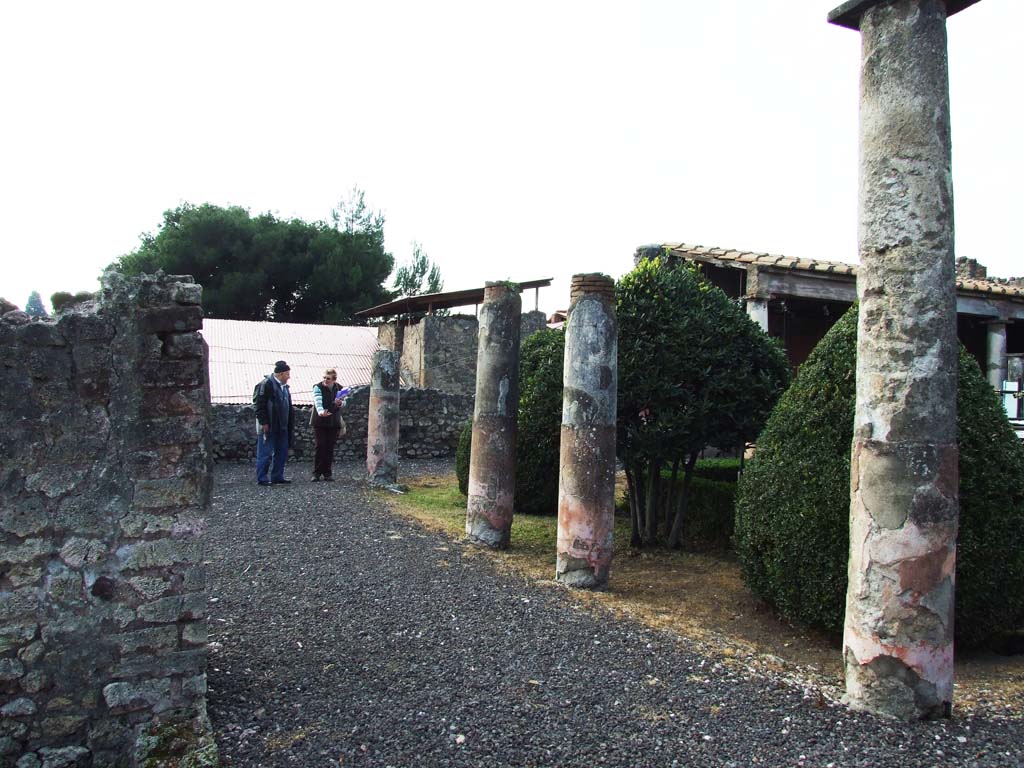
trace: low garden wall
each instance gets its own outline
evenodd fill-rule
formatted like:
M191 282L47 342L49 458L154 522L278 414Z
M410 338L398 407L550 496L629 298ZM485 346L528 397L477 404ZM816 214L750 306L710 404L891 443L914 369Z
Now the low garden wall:
M464 395L442 392L434 389L409 389L401 390L400 413L400 454L406 458L430 458L454 456L462 427L472 416L474 398ZM211 430L213 437L214 455L217 460L254 460L256 447L256 421L252 406L216 404L212 408ZM335 459L365 459L369 395L369 386L353 388L342 412L347 426L346 435L339 440L335 449ZM312 429L309 425L311 406L296 406L296 441L292 447L292 459L312 461L314 449Z

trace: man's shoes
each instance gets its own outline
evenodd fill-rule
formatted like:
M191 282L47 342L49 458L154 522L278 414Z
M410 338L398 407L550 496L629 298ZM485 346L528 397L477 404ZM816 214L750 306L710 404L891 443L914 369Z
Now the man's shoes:
M316 482L320 480L321 476L318 474L314 474L312 478L312 482Z
M271 484L289 484L293 481L286 479L282 479L280 480L275 480L271 481Z
M333 482L334 478L333 477L328 475L329 476L324 476L323 479L326 482Z
M269 481L258 481L258 485L263 486L270 486L272 483Z

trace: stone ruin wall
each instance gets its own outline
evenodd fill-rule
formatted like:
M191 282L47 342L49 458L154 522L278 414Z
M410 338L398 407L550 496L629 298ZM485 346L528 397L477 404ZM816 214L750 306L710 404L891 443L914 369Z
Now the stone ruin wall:
M448 316L426 315L413 325L403 326L396 322L384 323L378 327L378 341L381 347L399 352L402 383L407 386L438 390L473 397L475 393L475 383L478 345L478 319L470 315L452 315ZM546 315L539 311L522 313L520 321L520 340L539 330L546 328Z
M0 570L0 764L29 768L41 766L133 766L187 758L193 766L207 765L217 757L206 716L206 597L199 538L210 495L212 454L208 448L206 346L197 332L202 323L201 290L190 278L163 276L130 280L108 273L97 301L76 306L54 319L32 320L21 311L8 311L0 320L0 380L4 394L0 411L0 522L3 537Z
M454 456L463 425L473 416L473 397L434 390L409 388L400 390L400 455L406 458L431 458ZM214 455L217 460L255 459L256 420L251 404L237 405L213 405L211 425ZM369 386L353 388L342 411L348 431L335 445L335 458L341 460L366 460ZM311 461L314 451L312 429L309 425L310 406L297 406L296 411L296 437L291 459Z
M420 386L470 396L474 396L478 324L475 317L456 315L447 317L427 316L417 327L422 328L422 368L420 372ZM403 363L408 349L408 344L403 349Z

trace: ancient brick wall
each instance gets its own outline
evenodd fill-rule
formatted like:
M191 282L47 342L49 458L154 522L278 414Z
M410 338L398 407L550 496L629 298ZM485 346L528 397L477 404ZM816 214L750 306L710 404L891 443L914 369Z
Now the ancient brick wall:
M188 755L197 767L216 757L205 710L206 599L199 538L210 493L211 454L208 449L206 347L196 330L201 326L200 287L187 278L165 277L129 280L108 273L97 301L76 306L53 320L31 320L21 312L7 312L0 321L0 381L4 395L0 408L0 683L0 764L23 767L47 765L131 766Z
M400 455L409 458L424 458L454 456L462 427L472 415L473 407L472 397L430 389L402 389L400 401ZM255 459L256 423L251 405L213 405L211 424L215 458L220 459ZM347 428L346 435L336 444L335 455L338 459L365 459L368 415L369 387L356 387L347 399L343 413ZM309 424L310 407L296 407L297 427L292 459L311 462L314 450L312 430Z

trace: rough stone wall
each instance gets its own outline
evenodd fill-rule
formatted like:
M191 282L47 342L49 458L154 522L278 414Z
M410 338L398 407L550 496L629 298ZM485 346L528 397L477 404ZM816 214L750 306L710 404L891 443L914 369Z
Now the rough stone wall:
M424 328L423 368L421 386L470 396L474 395L476 363L478 323L476 318L471 316L455 315L446 317L427 316L420 325Z
M401 389L400 402L400 455L407 459L454 456L461 430L473 413L473 398L431 389ZM212 412L213 453L218 460L255 459L255 418L250 405L213 405ZM365 459L368 418L369 387L353 388L342 412L348 432L336 443L335 454L336 459ZM314 449L312 430L309 424L310 407L296 407L296 439L291 456L293 460L312 461Z
M383 323L378 326L378 344L382 348L401 353L403 344L405 326L397 322L391 322L389 323Z
M957 278L983 279L987 279L987 268L975 259L964 257L957 257L955 261L955 270Z
M538 310L527 312L521 314L520 334L520 343L530 335L547 327L547 319L546 314Z
M399 354L399 366L402 384L413 387L423 387L423 367L426 323L422 322L404 327L401 350L397 350Z
M130 280L108 273L97 301L78 305L53 320L30 320L21 312L9 312L0 321L0 382L5 395L0 406L0 528L3 538L0 560L0 762L8 766L137 766L156 760L188 759L197 766L217 757L206 717L206 596L199 539L211 489L211 455L208 449L206 347L197 330L202 323L201 288L189 278L165 276Z
M456 315L444 316L428 315L411 325L403 327L393 323L382 324L378 329L378 340L382 347L399 352L402 383L408 386L461 394L472 397L475 393L475 384L478 337L478 319L471 315ZM539 330L546 328L546 315L539 311L521 313L520 328L520 340Z

